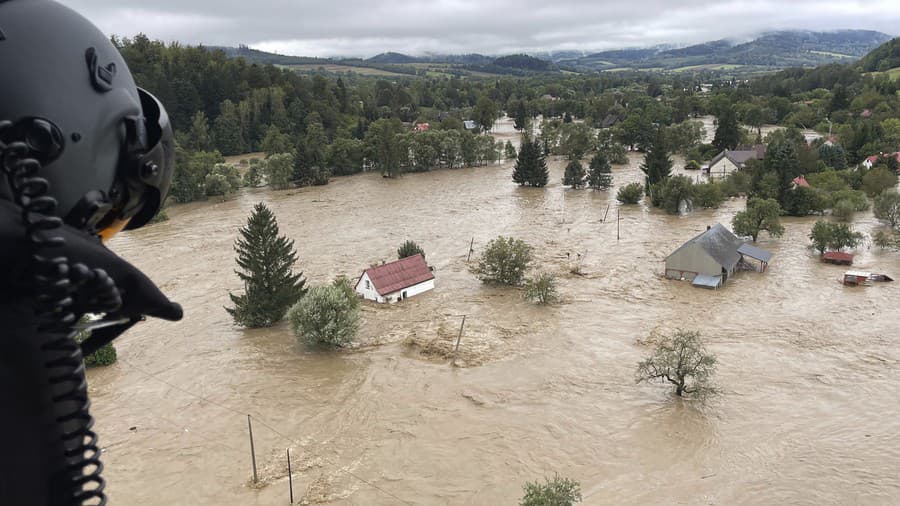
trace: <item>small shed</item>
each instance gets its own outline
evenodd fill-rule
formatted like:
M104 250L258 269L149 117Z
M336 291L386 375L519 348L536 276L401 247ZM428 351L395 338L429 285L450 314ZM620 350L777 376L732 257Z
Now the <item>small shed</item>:
M728 276L732 275L742 256L738 250L744 243L721 224L716 224L687 242L667 256L665 260L665 274L667 278L693 281L699 275L714 277L720 277L720 285L726 283Z
M741 254L741 263L746 266L758 272L765 272L772 257L772 253L752 245L745 243L738 248L738 253Z
M433 289L434 285L434 275L421 253L392 262L366 269L359 278L355 286L356 293L366 299L381 303L390 303L397 302Z
M464 120L463 123L465 129L468 130L474 130L478 127L477 126L476 122L473 120Z
M828 251L823 254L821 258L823 262L828 263L839 265L852 265L854 257L852 254L844 252L836 251Z

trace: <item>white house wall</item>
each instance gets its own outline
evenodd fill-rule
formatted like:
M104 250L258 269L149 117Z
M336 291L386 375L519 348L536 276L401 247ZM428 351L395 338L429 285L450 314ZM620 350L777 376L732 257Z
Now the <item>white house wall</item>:
M355 288L356 293L368 300L372 300L380 303L384 303L384 298L377 293L367 273L364 273L359 280Z
M377 293L367 273L364 273L358 282L355 288L356 293L366 299L381 303L389 302L392 303L398 301L402 296L403 291L407 292L407 298L432 290L435 286L434 279L431 279L406 288L383 296ZM365 288L367 280L369 288Z
M725 157L709 167L710 178L716 178L720 179L735 171L739 170L738 166L734 164L731 160Z
M434 289L434 279L431 279L387 295L386 298L390 302L395 302L401 297L403 291L407 292L407 298L423 293L430 290Z

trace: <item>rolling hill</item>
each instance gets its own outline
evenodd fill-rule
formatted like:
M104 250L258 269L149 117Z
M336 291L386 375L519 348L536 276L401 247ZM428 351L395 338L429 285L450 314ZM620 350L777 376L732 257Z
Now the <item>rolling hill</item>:
M430 54L414 56L393 52L382 53L367 59L353 58L314 58L279 55L256 50L243 45L236 47L209 47L224 51L228 57L241 57L253 63L268 63L293 67L299 70L317 70L344 72L359 69L358 73L414 74L487 75L528 75L538 73L557 72L561 69L587 72L628 69L662 71L722 70L732 72L757 72L793 67L808 67L837 62L850 62L876 51L862 61L862 66L870 71L900 67L900 43L897 39L883 46L892 37L879 32L863 30L844 30L835 32L783 31L767 33L747 42L738 43L724 39L678 48L668 45L645 48L630 48L588 53L580 51L542 52L528 55L519 54L496 57L479 54L450 55Z
M888 35L878 32L862 30L845 30L833 32L787 31L767 33L751 41L739 44L726 40L720 40L671 50L647 49L632 49L600 52L583 57L561 62L584 70L601 70L619 67L647 68L673 70L704 66L746 66L764 70L791 67L810 67L840 61L847 61L861 57L889 39Z

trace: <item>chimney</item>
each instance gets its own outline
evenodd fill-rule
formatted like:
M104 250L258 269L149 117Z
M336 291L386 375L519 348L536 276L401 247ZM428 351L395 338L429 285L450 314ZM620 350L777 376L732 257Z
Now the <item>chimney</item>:
M707 231L711 230L711 226L707 225L706 229Z

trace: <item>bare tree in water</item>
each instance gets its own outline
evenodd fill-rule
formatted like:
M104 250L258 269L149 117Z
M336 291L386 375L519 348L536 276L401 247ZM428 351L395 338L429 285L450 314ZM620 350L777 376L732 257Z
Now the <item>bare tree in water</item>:
M636 378L637 382L659 380L668 382L675 386L675 393L679 396L690 395L698 397L714 394L715 390L711 383L711 377L715 370L716 357L706 351L699 332L678 330L673 335L663 337L657 344L652 356L638 363Z

